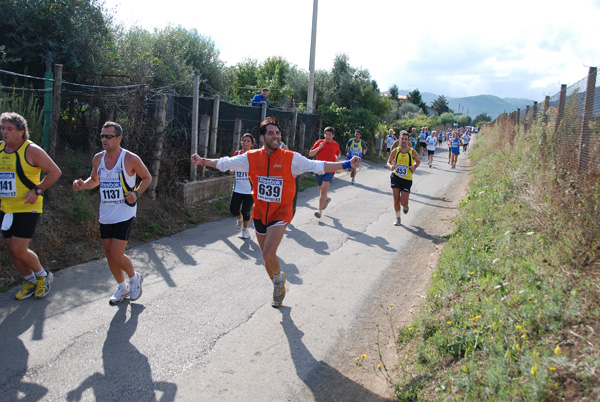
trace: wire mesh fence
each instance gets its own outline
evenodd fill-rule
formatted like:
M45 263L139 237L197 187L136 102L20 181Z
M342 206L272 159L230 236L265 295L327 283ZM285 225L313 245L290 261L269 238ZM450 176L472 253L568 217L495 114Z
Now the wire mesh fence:
M552 96L547 96L541 104L535 103L524 110L519 109L513 113L500 115L492 124L501 125L509 141L513 141L518 130L526 132L532 132L536 129L542 146L548 147L550 152L544 153L546 157L552 158L560 179L583 186L592 181L597 183L600 166L600 93L596 86L597 67L591 67L588 76L571 85L562 85L561 91Z
M193 98L172 93L167 94L166 121L157 121L158 100L163 92L150 90L142 84L133 84L132 78L120 76L94 77L93 83L83 84L68 81L69 75L65 74L60 86L59 107L53 107L57 111L56 138L55 146L48 141L52 106L48 106L49 98L57 99L52 87L57 82L51 78L32 77L0 70L0 106L3 111L14 111L21 114L28 120L32 140L50 152L65 174L63 180L88 175L93 154L102 150L99 134L105 121L115 121L123 127L123 147L139 155L149 168L160 158L159 191L169 191L174 184L190 180L190 159L191 151ZM239 135L236 131L236 126L242 133L251 132L259 143L258 129L263 111L257 107L236 105L213 98L198 98L198 115L207 117L213 122L208 130L206 143L215 144L206 150L208 155L215 157L230 155L238 148ZM292 150L307 153L307 148L315 142L319 135L321 120L320 115L306 115L293 110L269 108L266 115L279 118L282 128L282 139ZM213 120L214 106L219 101L218 115ZM156 131L161 124L166 126L166 130ZM161 147L162 153L155 153L157 145ZM214 171L208 177L220 174Z

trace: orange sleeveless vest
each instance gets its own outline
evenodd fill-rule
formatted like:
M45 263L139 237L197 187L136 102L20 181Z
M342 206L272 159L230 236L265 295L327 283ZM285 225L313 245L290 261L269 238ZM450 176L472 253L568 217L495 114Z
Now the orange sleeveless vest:
M296 192L296 182L291 170L292 161L295 151L279 149L269 155L263 148L256 150L247 151L249 166L249 177L252 184L252 195L254 199L252 218L261 220L264 225L277 221L291 222L293 215L293 202Z

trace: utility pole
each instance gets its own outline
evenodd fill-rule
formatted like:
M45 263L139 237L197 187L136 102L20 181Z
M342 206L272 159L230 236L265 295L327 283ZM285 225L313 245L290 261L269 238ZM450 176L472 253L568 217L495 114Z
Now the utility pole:
M316 42L317 22L318 0L314 0L313 9L313 19L312 24L311 45L310 55L309 70L309 81L308 85L307 106L307 113L312 115L313 111L314 90L315 68L315 54Z

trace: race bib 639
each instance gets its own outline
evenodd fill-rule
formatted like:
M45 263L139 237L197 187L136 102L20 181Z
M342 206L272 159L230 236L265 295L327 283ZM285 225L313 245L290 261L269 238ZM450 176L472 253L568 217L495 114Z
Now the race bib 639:
M275 202L280 203L281 199L283 184L283 179L258 176L257 199L268 202Z

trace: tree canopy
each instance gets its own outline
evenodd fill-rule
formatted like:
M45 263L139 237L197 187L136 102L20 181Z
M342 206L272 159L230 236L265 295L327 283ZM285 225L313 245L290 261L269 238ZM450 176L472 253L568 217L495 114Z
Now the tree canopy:
M433 109L439 113L440 115L444 113L449 112L451 111L448 105L448 102L444 95L440 95L436 100L432 102L431 107Z
M55 63L64 65L64 72L79 72L94 73L102 70L105 64L112 56L113 37L110 27L111 19L99 1L93 0L0 0L0 42L5 48L5 58L0 61L2 68L42 77L44 72Z
M429 113L426 105L422 99L421 93L418 89L414 89L416 90L411 91L407 96L409 102L413 104L418 106L423 112L425 114Z

